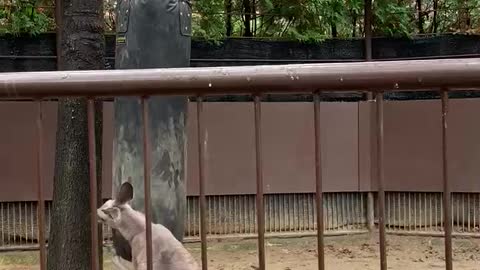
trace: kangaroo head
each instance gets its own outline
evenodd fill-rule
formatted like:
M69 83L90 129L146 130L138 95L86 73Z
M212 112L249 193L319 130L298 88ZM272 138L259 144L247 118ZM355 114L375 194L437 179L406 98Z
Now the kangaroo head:
M97 210L98 221L101 223L105 223L109 225L112 229L117 229L120 222L122 218L122 213L125 209L129 209L131 207L127 204L133 199L133 186L128 182L124 182L121 186L119 191L116 197L107 201L99 208Z

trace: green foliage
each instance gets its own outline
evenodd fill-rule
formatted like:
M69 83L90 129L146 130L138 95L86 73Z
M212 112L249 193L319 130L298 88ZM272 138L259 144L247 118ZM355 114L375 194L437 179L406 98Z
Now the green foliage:
M203 0L194 2L193 10L194 14L192 18L192 29L196 36L209 40L217 40L221 39L224 35L225 27L222 11L224 7L224 3L223 0Z
M413 17L416 12L408 6L401 2L396 2L388 0L378 0L374 1L373 8L375 10L374 15L373 32L381 34L388 36L408 36L413 33L414 28L413 21Z
M245 37L246 24L254 38L283 39L307 42L319 42L327 38L356 38L363 37L364 31L363 26L364 0L195 0L193 4L192 25L194 37L208 40L214 42L219 42L225 37ZM419 33L434 34L449 32L470 33L480 33L480 0L421 0L421 9L417 5L418 0L373 0L373 32L375 36L411 36ZM0 10L0 32L37 34L53 29L53 12L39 9L39 4L44 5L46 1L53 5L52 0L0 0L0 5L7 3L7 7ZM104 7L106 31L115 31L115 0L104 0Z
M28 1L16 1L12 3L15 5L4 5L0 13L0 33L5 33L18 35L21 34L27 34L36 35L51 30L51 29L55 21L40 9L36 7L37 1L32 0Z

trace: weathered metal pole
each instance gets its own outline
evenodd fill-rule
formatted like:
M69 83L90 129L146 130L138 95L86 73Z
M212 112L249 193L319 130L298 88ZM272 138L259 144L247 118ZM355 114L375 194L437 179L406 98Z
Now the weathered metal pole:
M189 0L146 0L140 1L118 0L115 69L136 69L186 67L190 66L191 28L191 8ZM185 126L186 128L187 96L174 96L172 97L150 97L148 107L149 121L147 130L151 152L151 168L150 173L152 222L162 224L172 231L176 238L182 241L184 233L184 220L186 200L185 166L186 142ZM114 128L113 191L117 190L121 184L131 177L131 183L137 191L134 195L132 206L141 211L145 211L144 190L144 168L142 127L143 125L140 99L136 97L120 97L115 99L114 106L115 113ZM118 233L113 241L118 255L127 260L131 260L130 247L126 248L126 243Z
M364 34L365 32L364 41L364 51L365 61L369 62L372 61L372 8L372 0L364 0ZM374 221L375 217L375 206L374 193L370 191L367 195L367 226L370 232L373 233L375 229L375 225ZM373 93L369 91L366 93L366 97L367 101L373 101ZM373 149L371 149L371 160L375 160ZM372 143L373 146L373 140Z

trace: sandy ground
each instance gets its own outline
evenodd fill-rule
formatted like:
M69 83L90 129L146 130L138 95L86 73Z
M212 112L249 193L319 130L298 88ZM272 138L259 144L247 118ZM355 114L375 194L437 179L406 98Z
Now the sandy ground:
M388 242L388 269L413 269L417 270L436 269L445 269L445 265L443 253L443 239L439 238L387 236ZM325 239L326 269L345 270L362 270L379 269L378 243L376 239L372 239L365 235L330 237ZM310 270L317 269L316 238L266 239L266 260L267 269L278 270ZM220 270L253 270L257 268L256 240L225 240L221 241L210 240L208 250L209 269ZM480 239L454 239L454 269L471 270L480 270ZM0 253L0 270L29 270L38 269L38 254L34 252L11 252L7 253ZM200 263L200 244L185 244ZM105 249L106 254L104 264L106 270L111 269L109 249Z

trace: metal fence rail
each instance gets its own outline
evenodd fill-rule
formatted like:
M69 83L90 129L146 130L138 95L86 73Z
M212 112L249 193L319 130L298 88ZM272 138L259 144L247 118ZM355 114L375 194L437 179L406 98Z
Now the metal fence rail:
M480 87L480 59L474 59L354 63L277 66L234 67L212 68L188 68L137 70L93 71L74 71L23 73L5 73L0 75L0 98L36 98L38 103L38 115L37 124L39 135L42 129L42 97L79 96L88 98L89 163L95 167L95 159L93 113L93 98L101 96L139 96L142 102L144 124L147 117L148 95L190 95L197 96L198 109L197 114L198 120L203 119L202 96L212 94L239 93L249 93L254 95L257 198L258 265L261 270L266 269L264 238L265 218L263 214L264 207L260 121L261 117L261 95L268 92L290 93L295 92L311 92L315 98L315 138L317 209L321 209L322 187L321 175L322 171L319 133L320 125L319 121L320 105L318 94L322 91L349 91L353 90L374 91L376 99L377 138L376 143L376 168L379 210L378 214L380 241L380 270L387 270L387 260L385 234L385 192L383 186L383 91L434 89L442 92L442 113L443 193L444 223L446 270L452 270L452 233L450 204L451 194L448 178L447 137L448 90ZM42 152L40 135L37 152L39 237L41 270L45 269L45 225L44 218L45 210L40 169ZM148 169L150 165L148 135L144 126L143 138L145 145L145 194L147 243L151 243L150 185ZM201 224L200 233L202 241L202 268L207 269L205 195L204 190L200 189ZM205 127L199 122L199 166L203 166L206 140L204 140ZM323 230L318 230L319 269L324 269ZM97 224L96 207L96 191L91 193L92 224ZM147 245L147 269L152 270L151 245ZM98 269L98 256L92 256L92 270ZM95 187L97 183L96 174L90 174L91 187ZM98 236L95 230L92 230L92 242L96 243ZM206 178L201 174L199 179L201 187L205 185Z

